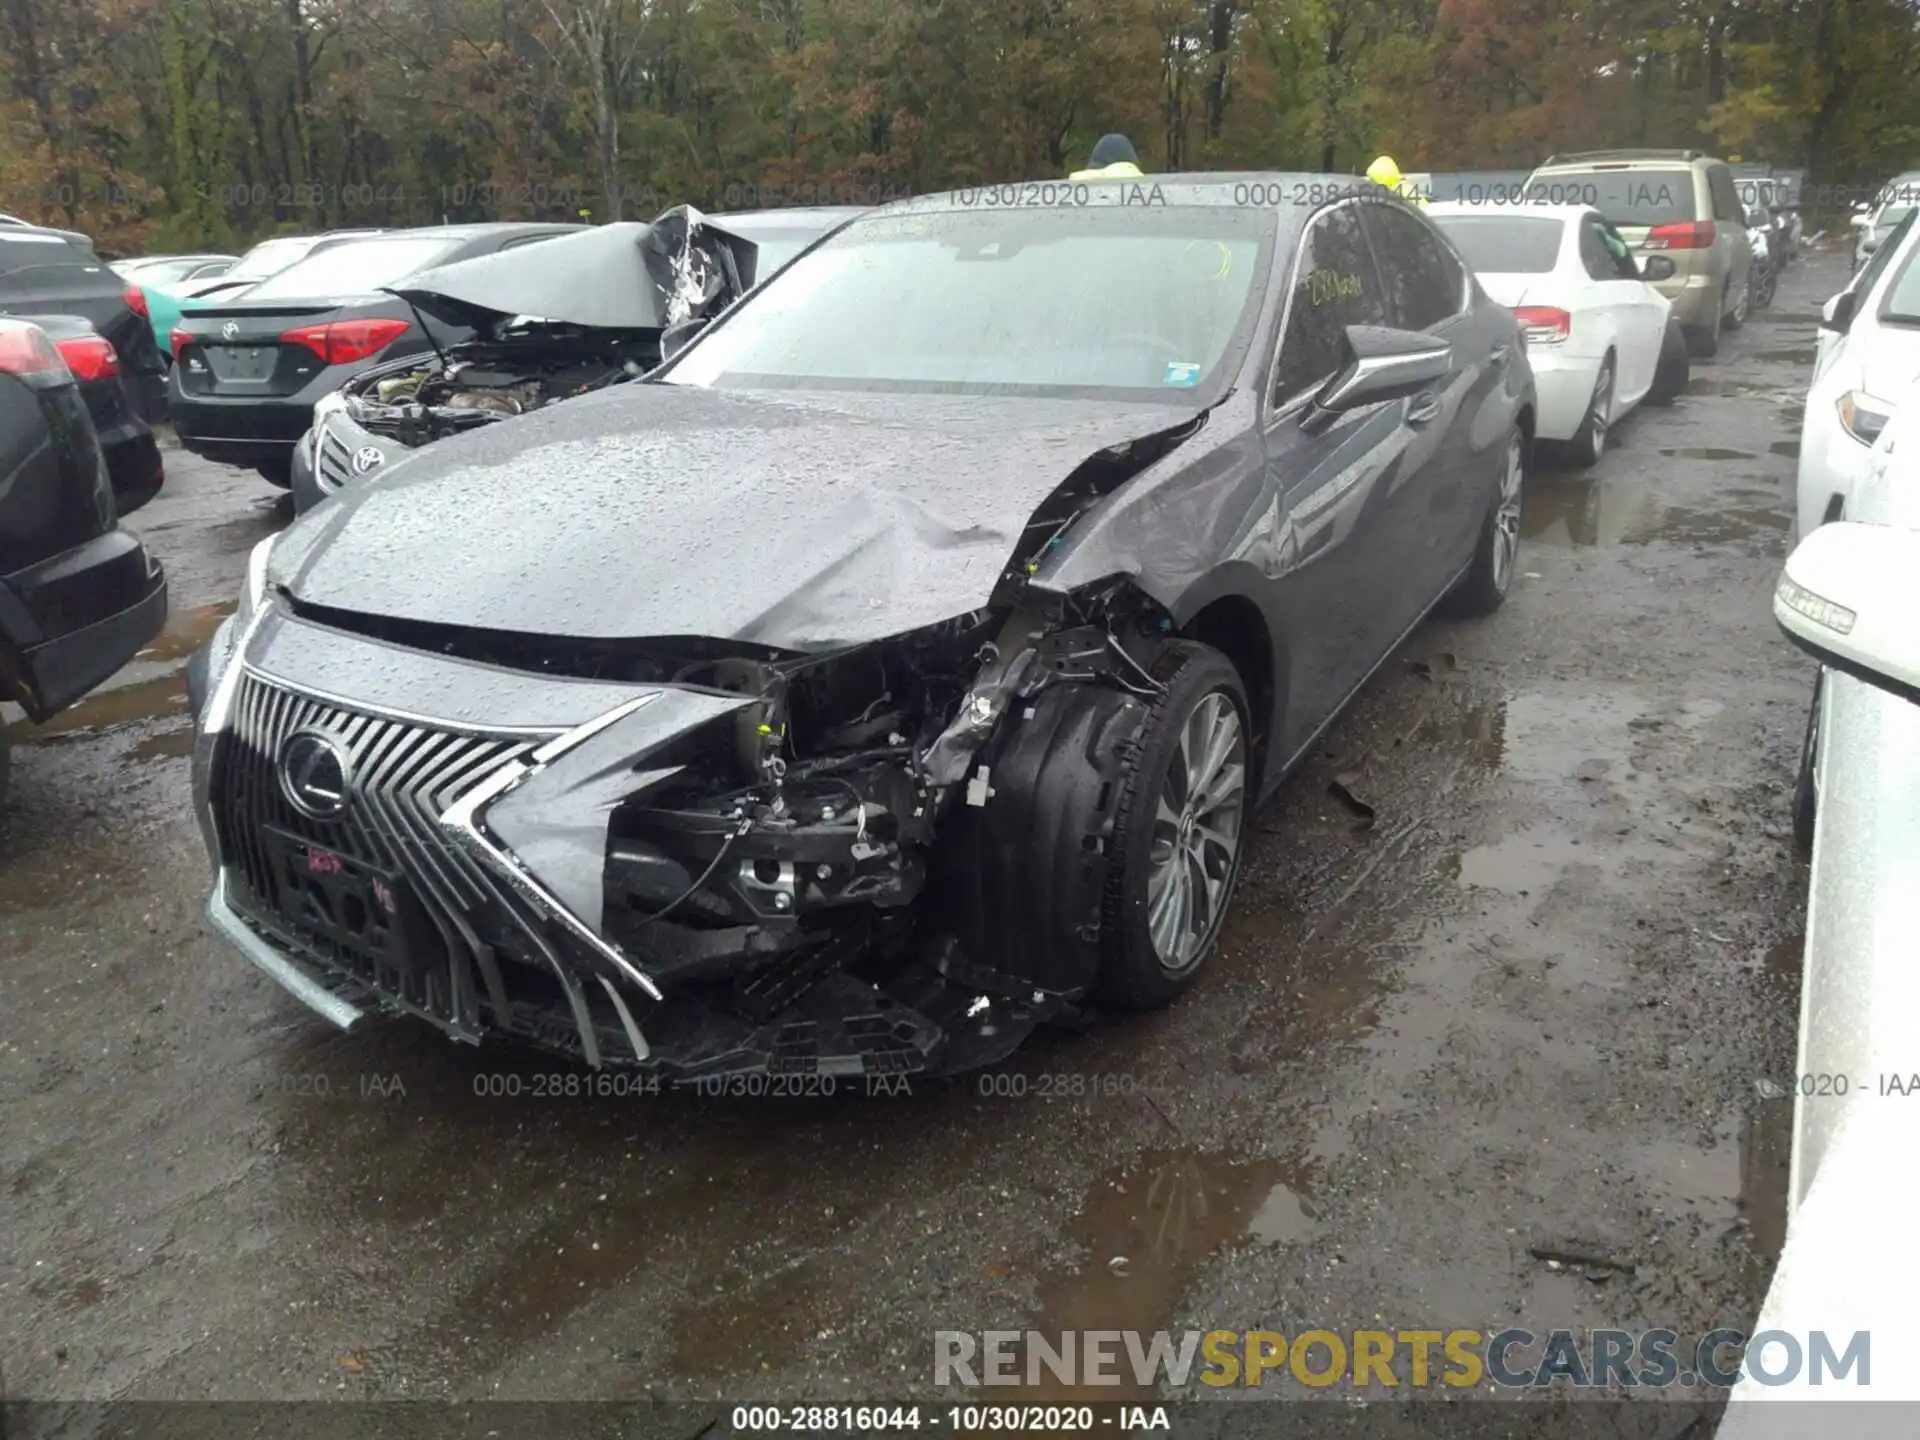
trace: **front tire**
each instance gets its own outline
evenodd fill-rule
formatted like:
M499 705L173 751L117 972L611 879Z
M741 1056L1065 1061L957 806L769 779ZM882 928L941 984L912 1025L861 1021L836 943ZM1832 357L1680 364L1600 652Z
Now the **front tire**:
M270 484L284 490L290 490L292 486L292 463L290 457L283 460L262 462L254 467L258 474Z
M1816 681L1813 698L1810 705L1800 762L1792 798L1792 830L1795 846L1802 855L1809 855L1813 849L1817 806L1816 771L1818 758L1817 739L1826 678L1824 670Z
M1253 797L1250 709L1242 679L1224 655L1208 646L1182 640L1166 647L1152 669L1164 686L1139 733L1136 756L1118 801L1103 904L1099 989L1104 1000L1121 1010L1142 1011L1163 1007L1189 988L1209 957L1237 884Z
M1526 435L1517 425L1509 437L1498 488L1469 568L1445 601L1449 611L1462 616L1485 616L1498 609L1503 602L1516 566L1526 473Z

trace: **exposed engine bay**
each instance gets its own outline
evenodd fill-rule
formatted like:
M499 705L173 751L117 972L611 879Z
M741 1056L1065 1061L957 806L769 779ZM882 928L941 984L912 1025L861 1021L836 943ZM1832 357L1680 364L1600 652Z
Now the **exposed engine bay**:
M342 388L346 414L371 432L415 447L505 418L524 414L559 400L637 378L660 361L658 332L606 332L574 326L524 322L504 328L494 339L453 347L444 361L431 354L354 378Z

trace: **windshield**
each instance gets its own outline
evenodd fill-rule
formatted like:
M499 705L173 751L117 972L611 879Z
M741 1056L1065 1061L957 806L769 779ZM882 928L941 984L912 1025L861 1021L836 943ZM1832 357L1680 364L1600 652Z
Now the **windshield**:
M858 222L788 268L714 327L662 378L668 383L727 388L771 387L1078 394L1162 399L1212 387L1238 361L1255 318L1276 229L1274 213L1258 208L1175 206L1150 208L921 211Z
M1874 228L1880 230L1890 230L1913 213L1915 206L1909 204L1884 206L1874 219Z
M1501 214L1484 216L1434 216L1435 223L1444 231L1474 271L1480 274L1545 274L1555 269L1563 240L1565 223L1559 219Z
M262 242L249 250L227 273L225 278L239 280L263 279L290 265L303 256L315 243L314 237L284 237Z
M1562 192L1549 197L1552 203L1586 204L1598 209L1606 220L1617 227L1644 227L1687 222L1695 219L1694 175L1688 169L1633 169L1575 172L1556 171L1531 183L1529 197L1543 188Z
M1914 262L1916 248L1911 242L1913 208L1909 207L1898 228L1881 246L1881 255L1898 254L1898 265L1879 308L1879 318L1884 322L1901 325L1920 325L1920 269ZM1869 276L1861 287L1860 304L1866 304L1873 277Z
M450 257L463 241L447 237L393 236L341 243L318 250L250 289L248 301L275 298L314 298L335 295L372 293Z

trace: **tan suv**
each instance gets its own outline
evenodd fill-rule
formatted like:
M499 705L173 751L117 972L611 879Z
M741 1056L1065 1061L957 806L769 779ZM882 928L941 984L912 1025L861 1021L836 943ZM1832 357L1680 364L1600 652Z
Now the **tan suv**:
M1695 150L1622 149L1553 155L1530 176L1523 198L1527 203L1589 205L1597 208L1637 252L1644 277L1670 301L1695 355L1712 356L1717 350L1721 328L1737 329L1747 318L1752 254L1742 204L1728 164Z

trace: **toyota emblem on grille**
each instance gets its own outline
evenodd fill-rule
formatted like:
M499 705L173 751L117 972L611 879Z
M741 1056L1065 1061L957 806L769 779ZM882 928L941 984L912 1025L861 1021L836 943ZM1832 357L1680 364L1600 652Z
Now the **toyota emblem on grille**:
M347 756L336 740L319 731L303 730L291 734L282 745L279 757L279 776L283 792L295 809L313 819L328 820L339 818L347 808L350 780Z
M352 458L352 468L356 474L365 474L384 462L384 453L378 446L366 445L356 450Z
M221 326L221 336L226 339L231 339L237 336L239 329L238 323L230 320Z

